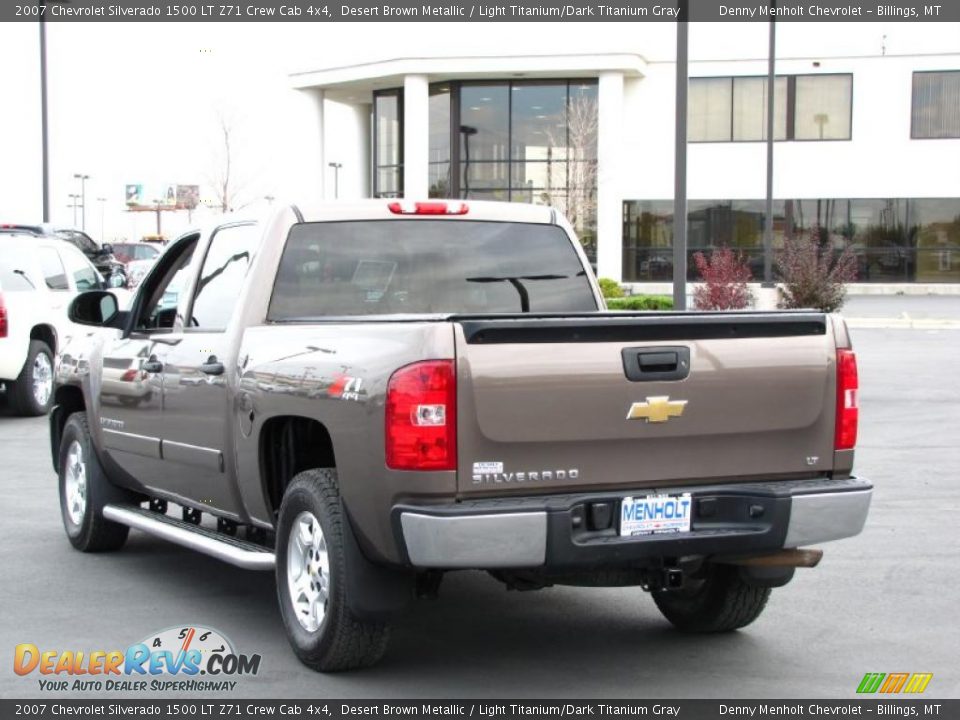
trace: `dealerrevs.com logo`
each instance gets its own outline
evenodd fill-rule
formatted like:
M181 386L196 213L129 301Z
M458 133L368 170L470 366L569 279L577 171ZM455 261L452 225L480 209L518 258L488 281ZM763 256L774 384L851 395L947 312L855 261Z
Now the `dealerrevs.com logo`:
M42 649L31 643L17 644L14 655L14 671L18 676L37 676L40 690L48 691L127 692L154 691L233 691L238 681L229 678L259 674L261 659L259 654L237 654L232 643L219 631L205 627L193 625L168 628L122 650L73 650Z

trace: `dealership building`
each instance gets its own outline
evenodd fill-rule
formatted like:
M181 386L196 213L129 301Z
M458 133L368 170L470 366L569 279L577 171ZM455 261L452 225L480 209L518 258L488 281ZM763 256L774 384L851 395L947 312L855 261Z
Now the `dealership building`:
M675 63L632 53L613 52L585 54L485 55L395 58L348 66L311 69L290 76L294 87L301 91L313 128L313 141L304 144L304 161L314 169L316 187L324 197L466 198L552 204L568 216L601 275L651 291L664 291L672 276ZM960 283L960 54L878 54L777 58L774 94L774 253L791 235L817 233L836 247L849 246L856 255L861 290L951 291ZM744 254L758 279L762 273L766 183L766 59L691 61L688 112L688 252L729 245Z

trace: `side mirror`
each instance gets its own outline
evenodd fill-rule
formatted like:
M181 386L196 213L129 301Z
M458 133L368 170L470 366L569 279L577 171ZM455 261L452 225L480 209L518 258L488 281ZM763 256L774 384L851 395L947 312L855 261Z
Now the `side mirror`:
M101 254L113 254L114 249L111 243L106 243L101 246Z
M71 302L67 312L69 320L77 324L98 327L111 327L120 315L118 300L115 295L107 291L93 290L78 294Z

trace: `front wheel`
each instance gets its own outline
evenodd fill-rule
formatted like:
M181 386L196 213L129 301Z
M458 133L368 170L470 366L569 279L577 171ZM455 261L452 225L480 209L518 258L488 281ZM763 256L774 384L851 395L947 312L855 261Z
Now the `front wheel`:
M94 451L85 412L71 414L64 427L61 441L59 461L59 490L62 520L69 540L76 549L86 552L110 551L121 548L127 539L129 530L127 526L106 520L103 516L103 506L112 503L126 503L134 501L132 494L110 483Z
M653 591L653 598L661 613L678 629L685 632L708 633L726 632L745 627L757 619L765 607L771 592L771 588L752 585L743 580L736 566L718 564L706 564L702 578L691 579L688 586L677 590Z
M389 630L386 624L359 620L347 607L345 593L345 563L341 506L336 471L331 469L315 469L302 472L293 479L285 492L279 514L276 541L276 572L279 604L287 636L297 656L304 664L318 671L329 672L367 667L377 662L386 650Z

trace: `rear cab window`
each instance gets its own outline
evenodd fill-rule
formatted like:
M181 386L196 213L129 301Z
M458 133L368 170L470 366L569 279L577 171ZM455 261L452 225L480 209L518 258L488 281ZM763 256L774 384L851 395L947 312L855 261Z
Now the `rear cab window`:
M559 226L510 222L430 220L419 219L304 223L292 227L280 262L267 319L277 321L334 316L409 314L563 312L587 312L599 310L588 277L569 237Z

